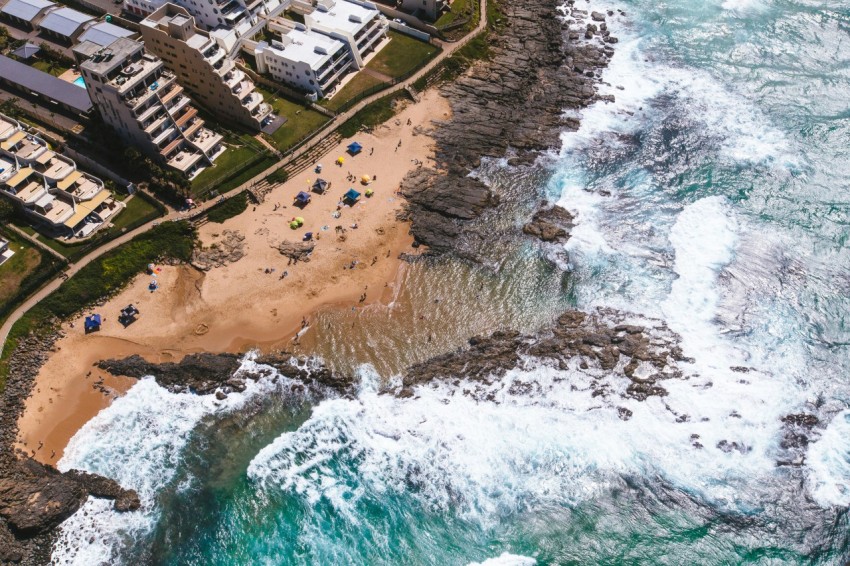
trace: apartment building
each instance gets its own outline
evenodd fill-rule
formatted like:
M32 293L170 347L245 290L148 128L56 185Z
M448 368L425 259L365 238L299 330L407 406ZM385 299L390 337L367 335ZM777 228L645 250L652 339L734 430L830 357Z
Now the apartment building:
M31 218L57 236L82 237L89 235L124 208L124 204L114 200L110 192L98 178L78 170L74 161L52 151L44 140L27 132L16 120L0 114L0 195L11 200Z
M383 38L387 36L388 23L385 17L381 14L373 3L360 0L318 0L314 11L304 15L305 25L311 31L322 34L345 43L351 51L357 69L364 67L364 58L373 51Z
M214 30L218 28L233 30L240 36L245 33L256 23L261 16L270 14L273 10L281 5L281 0L174 0L174 3L184 8L193 16L200 27L206 30ZM131 13L144 17L148 16L166 4L169 0L124 0L124 9Z
M240 125L254 131L259 131L272 111L271 106L265 103L261 94L256 91L253 81L243 72L236 68L235 64L227 55L229 48L224 39L213 36L197 28L193 17L184 8L168 2L141 22L141 32L147 51L161 58L169 69L177 76L177 81L189 91L195 101L203 106L222 120Z
M398 8L422 19L430 21L436 21L450 6L450 0L398 0Z
M103 119L128 143L137 147L143 152L192 178L202 170L212 164L213 160L224 151L222 136L208 129L171 71L167 70L162 60L152 54L146 52L142 43L125 38L120 38L105 48L86 41L73 48L76 55L82 61L80 68L94 104Z
M258 72L270 74L275 80L311 94L314 100L330 95L346 74L356 68L353 57L347 45L339 40L307 30L302 26L288 20L274 19L269 22L268 31L280 33L280 40L276 40L259 42L254 49L254 54Z

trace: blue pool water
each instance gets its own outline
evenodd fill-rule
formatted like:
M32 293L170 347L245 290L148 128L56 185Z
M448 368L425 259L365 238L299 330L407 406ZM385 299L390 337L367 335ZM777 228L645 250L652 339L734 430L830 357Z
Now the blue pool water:
M84 80L82 76L76 78L73 82L73 84L82 88L86 88L86 85Z

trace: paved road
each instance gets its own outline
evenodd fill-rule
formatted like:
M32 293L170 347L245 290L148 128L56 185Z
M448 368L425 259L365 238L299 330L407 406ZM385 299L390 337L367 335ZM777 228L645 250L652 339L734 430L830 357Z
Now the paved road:
M285 166L314 147L331 134L343 123L372 102L405 88L432 70L441 62L482 32L487 24L486 12L488 0L481 0L479 23L475 30L461 40L447 45L442 52L419 71L408 79L365 99L346 112L337 116L321 131L299 149L253 178L225 194L221 198L230 198L262 180L275 171ZM163 217L145 224L101 246L69 267L62 276L52 281L33 295L12 312L0 328L0 339L4 348L10 329L25 313L58 288L61 284L95 259L147 231L161 222L186 219L196 216L217 203L218 198L205 203L189 213L173 212Z

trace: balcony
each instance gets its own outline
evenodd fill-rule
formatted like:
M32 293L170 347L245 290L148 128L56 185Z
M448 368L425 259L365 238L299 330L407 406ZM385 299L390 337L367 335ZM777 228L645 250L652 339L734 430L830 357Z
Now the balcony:
M190 138L197 133L199 129L203 126L204 122L201 118L193 118L183 130L183 134L186 138Z
M183 149L178 152L170 159L166 162L169 166L183 172L190 170L203 156L200 152Z
M252 110L258 106L263 100L262 95L256 92L252 92L248 96L242 99L241 100L242 105L249 110Z
M273 109L270 104L262 103L252 111L252 117L256 118L260 120L264 119L267 115L271 113Z
M231 88L231 92L236 95L243 99L250 93L254 91L255 87L254 83L251 81L246 79L237 84L235 87Z
M172 99L178 95L183 92L183 87L179 85L174 85L169 91L164 94L160 94L160 99L162 103L167 105Z
M156 116L159 111L160 113L163 109L162 105L157 101L145 109L137 118L137 123L144 124Z
M172 135L176 134L176 130L173 126L169 126L159 133L153 139L153 143L158 146L167 140L171 139Z
M133 90L126 98L128 104L134 111L139 108L153 95L163 91L174 82L174 75L169 72L164 71L159 77L152 80L150 76L145 80L144 84Z
M73 162L69 162L67 159L63 159L58 156L53 156L42 166L36 169L46 178L48 182L55 182L65 178L75 170L75 166ZM40 159L38 163L42 163Z
M23 204L32 204L45 196L49 193L41 181L41 178L30 182L21 189L16 192L18 193L10 192L10 193L17 197Z
M233 89L238 83L242 81L245 75L241 70L235 69L223 77L225 83L227 87Z
M205 153L205 154L214 148L221 140L222 136L211 131L205 128L200 128L196 134L189 139L197 148Z
M185 96L181 96L173 105L167 108L168 113L172 116L177 115L190 104L191 100Z
M188 124L190 120L197 116L198 112L194 107L189 107L187 111L181 116L176 120L176 126L182 130Z

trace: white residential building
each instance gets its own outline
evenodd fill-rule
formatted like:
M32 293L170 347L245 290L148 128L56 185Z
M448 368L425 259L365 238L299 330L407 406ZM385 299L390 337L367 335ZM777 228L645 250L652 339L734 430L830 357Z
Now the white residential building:
M206 30L214 30L218 28L233 30L239 35L245 34L263 15L268 15L271 11L280 6L282 1L287 2L291 0L172 0L172 2L184 8L193 16L200 27ZM124 0L124 8L129 12L146 18L170 0Z
M123 203L115 201L100 179L78 170L74 161L52 151L44 140L26 132L20 122L0 114L0 194L17 204L28 216L49 229L56 235L71 236L85 236L90 234L124 207Z
M281 32L281 40L273 40L270 44L264 41L257 44L254 51L258 72L270 74L275 80L311 94L314 100L329 95L340 81L352 68L356 68L352 55L346 44L336 39L306 30L301 26L285 20L272 20L269 24L269 30Z
M85 59L80 68L93 102L102 117L122 138L148 155L165 163L192 178L224 151L222 136L206 128L188 96L183 93L183 88L177 84L175 75L166 69L162 60L146 51L142 43L121 37L106 48L87 42L75 46L74 51L79 59Z
M385 17L381 14L373 3L360 0L318 0L315 11L304 15L306 27L311 31L323 34L346 43L351 51L356 65L359 70L364 64L363 59L374 49L387 34L388 23Z
M190 92L194 100L221 119L255 131L260 131L272 110L271 106L264 102L262 94L256 91L254 82L242 71L236 68L235 64L227 55L233 44L229 44L222 38L196 28L194 18L183 8L171 3L167 3L141 22L141 32L147 51L161 58L169 69L177 75L177 81Z

